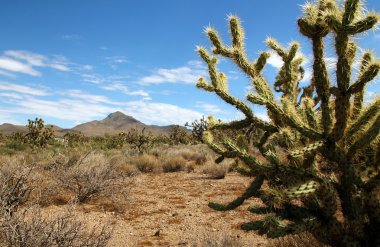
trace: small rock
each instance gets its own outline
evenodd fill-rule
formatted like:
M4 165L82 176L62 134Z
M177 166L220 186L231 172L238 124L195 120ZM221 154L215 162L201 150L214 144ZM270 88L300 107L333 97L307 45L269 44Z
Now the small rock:
M174 217L178 215L178 212L176 212L171 215Z
M159 237L160 235L160 230L157 230L155 234L154 235L154 236Z

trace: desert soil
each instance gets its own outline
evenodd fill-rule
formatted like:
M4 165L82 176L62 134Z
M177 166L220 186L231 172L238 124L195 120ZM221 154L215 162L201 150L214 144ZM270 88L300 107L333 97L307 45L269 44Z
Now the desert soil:
M254 199L247 200L239 209L226 212L217 212L207 207L208 201L225 202L232 200L243 193L249 184L251 178L243 177L235 173L229 173L225 179L216 180L210 179L205 175L197 173L176 172L178 173L144 174L136 175L136 182L132 189L128 208L125 213L117 215L113 213L99 210L92 210L85 205L78 209L78 216L91 224L106 223L115 229L109 246L191 246L206 234L218 236L227 234L242 239L247 246L263 246L267 243L267 239L253 232L245 232L239 228L241 223L248 222L259 218L248 212L247 207L253 204L260 205L260 200ZM157 232L159 230L159 236L155 236Z

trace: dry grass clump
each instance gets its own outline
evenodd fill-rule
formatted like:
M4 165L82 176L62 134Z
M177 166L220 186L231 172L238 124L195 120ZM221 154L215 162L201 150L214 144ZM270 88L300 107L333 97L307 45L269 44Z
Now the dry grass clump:
M87 201L95 196L104 195L112 195L115 191L119 193L123 192L125 188L131 185L131 180L127 181L125 177L121 177L110 163L105 156L101 154L89 153L71 166L61 166L57 174L58 178L65 187L75 194L75 198L77 202L82 203Z
M200 237L200 239L193 241L192 245L190 246L195 247L242 247L244 246L242 241L238 238L234 236L233 236L226 232L218 233L212 233L206 232L208 233L203 233Z
M208 175L210 179L224 179L227 174L229 170L230 165L224 162L220 164L215 164L211 163L207 164L203 169L203 173Z
M19 206L26 202L32 189L30 188L29 183L31 169L26 167L25 163L20 163L18 159L11 159L7 162L3 161L0 165L0 215L11 215L17 210Z
M328 245L326 245L320 242L314 238L312 234L308 233L300 233L302 234L294 235L290 235L271 241L268 245L268 247L306 247L304 246L311 247L328 247Z
M131 163L137 167L140 172L146 173L157 172L161 171L160 163L159 162L156 156L147 154L144 154L139 156L133 157L130 161Z
M101 247L106 246L111 236L112 230L103 226L95 226L91 228L86 227L81 221L77 220L74 214L69 212L57 215L52 215L44 216L39 208L30 208L26 209L20 210L11 217L8 217L2 220L0 228L0 236L1 246L7 246L12 247L16 246L29 247L49 247L66 246L79 247L90 246Z
M185 169L187 161L181 157L164 157L161 162L163 163L161 163L163 171L164 172L177 172L182 171Z

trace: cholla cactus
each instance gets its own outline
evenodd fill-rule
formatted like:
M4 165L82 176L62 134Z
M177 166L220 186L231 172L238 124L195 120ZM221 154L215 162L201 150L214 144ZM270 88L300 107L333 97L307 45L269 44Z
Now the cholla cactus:
M187 144L191 142L191 137L186 131L186 130L178 125L173 125L169 130L169 136L170 142L174 145L183 144Z
M361 61L361 67L357 78L353 78L351 71L357 49L353 37L375 27L379 19L377 14L364 12L363 7L359 0L346 0L344 5L339 5L336 0L319 0L304 5L304 15L298 21L299 31L312 41L314 59L312 79L308 87L300 88L299 83L303 78L305 72L302 66L303 58L298 54L299 44L294 42L286 49L282 47L272 38L267 39L267 46L280 56L284 62L274 82L274 89L282 96L278 101L262 73L270 53L263 51L253 63L247 57L244 46L244 32L238 18L234 16L229 16L229 25L232 42L230 46L224 44L215 30L207 27L206 32L213 46L212 53L229 59L250 78L254 92L247 95L247 100L251 103L266 107L270 121L264 121L255 116L248 103L231 95L228 90L227 77L216 68L217 57L209 54L204 47L197 47L199 55L207 63L211 82L207 82L203 77L198 80L197 87L216 94L226 102L234 106L245 115L245 119L228 123L211 121L203 138L210 148L221 156L219 160L225 157L242 159L244 165L237 168L240 173L256 177L242 196L227 204L210 203L209 206L217 210L230 210L240 206L247 198L258 197L266 204L266 208L249 208L252 212L269 214L264 220L242 224L244 230L258 230L269 237L279 237L284 235L309 231L323 242L337 246L380 246L380 175L379 171L380 159L380 98L376 98L370 105L364 105L363 100L366 85L376 77L380 69L380 63L375 61L371 52L364 52ZM221 130L241 129L254 128L261 130L261 138L253 142L264 158L265 162L239 147L236 140L229 138L220 139L215 133ZM337 59L336 70L336 87L331 81L324 59L324 38L330 33L334 34ZM263 189L264 182L269 185L268 189Z
M29 119L28 120L28 125L27 125L29 132L26 136L28 141L32 146L33 148L37 148L45 147L48 143L49 141L53 139L54 133L52 127L45 127L43 119L37 118L34 121Z
M194 140L199 142L203 142L203 134L207 129L208 123L204 116L202 116L202 117L199 121L197 120L193 121L192 123L186 122L185 126L188 127L190 127L192 131L192 136Z

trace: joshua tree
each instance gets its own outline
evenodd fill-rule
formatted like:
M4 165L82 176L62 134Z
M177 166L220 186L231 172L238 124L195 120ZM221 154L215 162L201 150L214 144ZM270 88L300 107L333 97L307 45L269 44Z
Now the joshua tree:
M304 14L298 21L299 31L311 41L314 55L312 79L308 87L300 88L299 83L305 74L302 66L303 58L298 54L299 44L294 42L286 49L282 47L272 38L268 38L267 45L282 58L283 62L274 83L274 90L281 96L278 101L262 73L270 53L262 52L255 61L248 60L244 45L244 32L237 17L229 16L229 25L232 41L230 47L224 44L215 30L207 27L206 32L213 46L212 53L229 59L250 78L254 91L247 96L248 102L266 107L270 121L264 121L255 116L248 103L229 94L226 75L217 70L217 57L209 54L203 46L197 48L200 57L207 63L211 82L207 82L203 77L198 80L197 87L213 93L242 112L246 116L243 120L226 123L211 121L203 138L210 148L222 157L234 158L238 157L245 164L238 170L243 174L256 177L241 197L227 204L210 203L209 206L217 210L230 210L240 206L247 198L258 197L266 204L265 208L250 208L251 212L268 214L264 220L242 224L244 230L258 230L269 237L279 237L284 235L309 231L321 241L336 246L380 246L380 175L379 171L380 159L380 98L374 99L372 103L367 105L363 101L366 85L376 77L380 69L380 63L375 61L370 51L362 54L360 70L357 77L352 76L352 67L357 51L357 46L353 40L354 36L374 28L380 17L374 13L365 13L359 0L346 0L342 6L335 0L319 0L304 5ZM264 162L238 146L235 139L227 138L220 140L213 130L238 130L244 128L254 128L262 130L261 138L254 143L266 161ZM335 46L337 59L336 70L336 79L329 75L324 58L324 40L329 33L335 38Z
M43 119L37 118L34 121L29 119L28 120L28 124L27 126L29 130L29 132L26 136L29 143L34 147L45 147L48 143L49 141L53 139L54 133L52 127L45 127Z
M186 130L182 128L178 125L173 125L169 130L169 138L172 144L176 145L181 144L186 144L190 143L191 139L191 137L186 131Z

